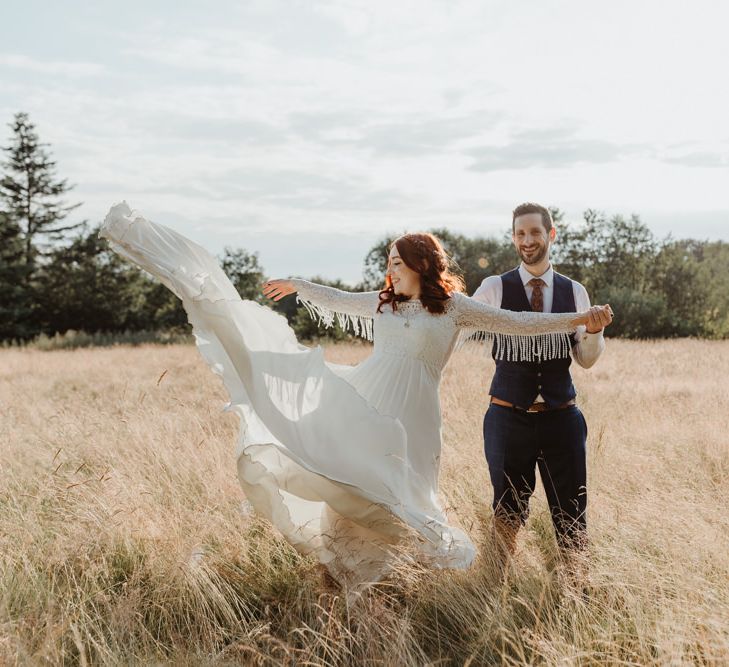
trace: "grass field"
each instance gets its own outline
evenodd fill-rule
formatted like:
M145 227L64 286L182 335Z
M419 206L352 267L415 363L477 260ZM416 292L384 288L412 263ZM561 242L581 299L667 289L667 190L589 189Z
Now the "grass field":
M490 568L488 536L490 487L482 451L481 424L493 362L477 352L461 352L453 358L443 379L444 445L440 492L449 513L480 544L482 556L470 571L429 572L407 569L351 607L343 597L323 587L313 561L299 557L266 523L245 511L233 464L237 419L221 411L224 389L190 345L51 351L0 349L0 664L172 664L191 665L284 664L482 665L491 664L729 664L729 342L682 341L612 342L594 369L573 372L589 427L589 519L592 548L587 596L575 592L556 574L554 537L542 491L537 494L529 522L520 537L515 570L503 585ZM368 353L367 346L343 345L327 349L329 359L353 364Z

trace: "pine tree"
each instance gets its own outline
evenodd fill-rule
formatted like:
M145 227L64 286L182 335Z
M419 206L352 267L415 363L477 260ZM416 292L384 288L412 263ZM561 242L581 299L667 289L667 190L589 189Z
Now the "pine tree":
M56 162L51 159L46 149L47 145L40 142L34 126L26 112L15 113L14 121L9 124L13 132L12 144L2 149L9 157L2 165L5 173L0 182L0 202L9 218L20 227L22 233L24 259L31 272L43 244L60 238L68 231L78 227L84 223L62 224L66 217L81 204L66 205L62 196L72 189L66 179L56 179Z
M32 333L30 321L32 310L32 305L28 283L29 266L25 261L23 240L20 228L6 213L0 212L0 341L25 338Z

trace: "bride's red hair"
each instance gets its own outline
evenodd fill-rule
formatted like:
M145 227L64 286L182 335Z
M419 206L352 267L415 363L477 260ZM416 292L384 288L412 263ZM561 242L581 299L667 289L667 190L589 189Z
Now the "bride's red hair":
M423 305L429 312L438 314L443 313L448 300L453 292L464 292L465 285L461 277L451 272L450 267L452 262L445 252L439 240L431 233L415 233L401 236L392 243L389 250L396 247L402 261L412 270L420 274L420 299ZM397 309L397 303L409 300L407 296L395 294L389 273L385 280L385 287L380 293L379 313L383 304L391 303L393 311Z

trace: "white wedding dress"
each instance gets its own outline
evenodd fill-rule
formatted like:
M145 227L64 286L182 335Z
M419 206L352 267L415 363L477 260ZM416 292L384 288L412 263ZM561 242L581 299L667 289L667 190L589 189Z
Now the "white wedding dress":
M314 554L337 579L351 586L383 578L398 555L418 558L435 567L468 567L474 556L474 546L463 531L448 523L437 497L441 436L439 388L441 372L459 340L481 331L495 338L501 355L521 359L567 355L573 314L520 313L500 310L455 293L441 316L429 313L416 301L400 304L396 313L387 305L377 314L378 292L351 293L294 279L299 296L312 313L331 325L335 316L362 336L375 340L372 355L355 367L325 363L322 349L301 346L283 316L260 304L241 299L215 259L202 248L168 228L148 221L123 203L112 207L100 231L114 250L157 277L181 299L189 317L199 351L215 373L220 374L230 397L229 407L241 417L236 461L240 483L254 509L269 520L301 554Z

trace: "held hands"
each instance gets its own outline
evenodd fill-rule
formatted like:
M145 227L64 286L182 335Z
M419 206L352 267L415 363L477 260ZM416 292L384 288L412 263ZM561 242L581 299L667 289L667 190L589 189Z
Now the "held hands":
M570 323L574 326L585 325L587 333L596 333L602 330L612 322L613 318L613 312L609 304L602 306L593 306L587 311L578 314L576 318ZM267 281L263 284L262 289L263 294L267 297L277 301L288 295L295 293L297 290L290 280L282 279L275 279Z
M582 325L586 326L587 333L598 333L612 322L614 314L609 304L602 306L592 306L589 311L581 312L571 323L576 326Z
M284 279L274 279L264 283L262 287L262 291L265 296L274 300L274 301L278 301L284 297L297 291L292 282Z

